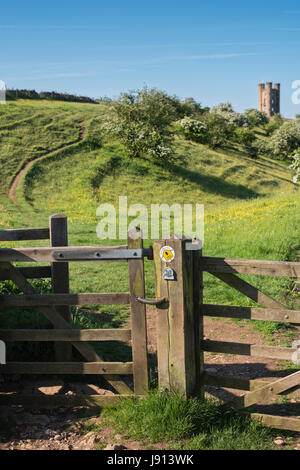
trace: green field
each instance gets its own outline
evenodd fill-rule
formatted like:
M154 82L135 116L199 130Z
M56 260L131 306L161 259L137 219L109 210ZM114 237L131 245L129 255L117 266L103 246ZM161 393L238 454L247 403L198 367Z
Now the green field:
M287 166L268 158L251 159L239 148L214 151L205 146L183 140L175 133L176 152L179 157L178 163L167 170L144 161L129 161L124 155L124 151L118 143L102 143L96 149L89 143L95 139L101 142L101 121L107 110L107 105L75 104L48 101L42 102L20 100L2 107L0 116L1 160L2 173L0 203L2 215L0 222L1 228L31 227L47 226L49 215L59 212L67 214L69 222L70 244L99 244L96 234L97 219L96 210L99 204L106 202L117 204L119 195L127 195L129 204L141 202L150 208L151 203L202 203L205 207L205 231L204 254L214 256L283 260L293 259L299 245L300 222L299 217L299 207L300 201L298 187L291 183L291 173ZM71 270L73 291L81 291L127 289L126 270L124 266L75 264ZM207 275L205 294L208 301L250 303L237 294L219 285ZM41 156L20 180L17 190L18 208L7 198L8 188L17 171L25 161ZM289 282L276 279L259 278L254 281L274 297L281 298ZM80 132L79 122L84 122L87 129L87 136L83 141L43 157L47 152L76 141ZM154 295L154 281L152 263L146 262L148 295ZM119 243L119 240L108 240L104 243Z

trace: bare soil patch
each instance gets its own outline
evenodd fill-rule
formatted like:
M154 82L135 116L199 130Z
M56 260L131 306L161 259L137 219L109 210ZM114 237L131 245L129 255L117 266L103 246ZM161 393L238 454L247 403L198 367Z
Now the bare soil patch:
M24 409L20 407L13 407L0 410L1 417L10 424L12 432L9 441L0 443L0 449L5 450L19 449L26 450L86 450L99 449L116 450L120 449L137 450L142 450L150 447L138 442L130 441L115 433L113 429L101 426L101 415L98 410L80 407L76 408L61 408L49 410ZM275 377L280 377L290 374L291 370L283 368L279 361L266 358L259 358L227 354L215 354L205 352L205 370L212 375L252 379L260 378L270 380ZM19 391L33 396L33 405L36 394L64 394L68 395L77 394L112 394L112 391L91 383L67 381L60 377L42 377L22 378L18 376L13 376L4 382L2 377L1 390L8 392ZM230 320L209 318L205 317L205 337L213 340L217 340L257 344L268 344L258 331L254 331L250 324L246 322L236 323ZM283 404L276 398L270 402L257 405L259 412L288 416L297 416L300 420L300 393L298 389L295 397L286 399ZM154 358L156 351L156 321L157 311L151 308L147 308L148 342L150 357ZM216 387L206 387L206 396L219 398L224 400L246 393L240 390ZM97 431L93 430L83 435L83 424L97 423ZM164 442L150 446L154 449L164 449L168 446ZM300 441L295 439L295 448L300 447Z

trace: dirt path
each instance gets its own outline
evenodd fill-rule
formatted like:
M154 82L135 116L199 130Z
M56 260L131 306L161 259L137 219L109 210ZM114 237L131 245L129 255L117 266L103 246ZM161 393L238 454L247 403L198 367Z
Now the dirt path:
M80 134L78 139L71 143L66 145L62 145L54 150L47 152L32 160L24 164L23 168L19 172L14 179L10 187L8 195L9 198L15 205L19 206L16 196L16 190L21 177L34 163L43 157L53 154L59 150L68 148L77 143L81 141L86 137L87 131L86 126L85 128L84 122L80 122L79 125L81 129Z
M25 409L21 407L12 407L1 411L0 416L9 423L12 431L10 439L5 442L0 443L0 449L5 450L17 449L22 450L91 450L96 448L111 450L139 450L146 449L147 445L126 439L115 433L113 429L102 425L99 410L84 408L61 408L49 410ZM264 358L226 354L205 353L205 370L212 375L252 379L263 378L267 380L272 378L288 375L291 371L283 368L281 361ZM71 395L94 394L105 395L113 393L94 384L78 382L71 382L61 377L31 377L11 376L5 380L2 376L1 390L7 392L18 392L32 395L32 403L36 394L58 394ZM225 319L216 319L205 317L205 336L212 340L217 340L257 344L269 344L248 322L235 322ZM264 407L257 411L264 413L289 416L299 414L300 395L298 390L296 397L287 398L283 401L275 399L259 406ZM156 354L156 310L152 308L147 308L148 343L149 353ZM240 390L226 389L218 387L206 387L206 397L217 397L226 400L234 396L245 394ZM164 449L168 447L166 443L160 442L150 448ZM293 448L300 449L300 441L296 436L293 442ZM90 425L95 424L88 433L84 433L84 423ZM276 343L280 340L280 336L274 338ZM283 434L279 430L277 435Z

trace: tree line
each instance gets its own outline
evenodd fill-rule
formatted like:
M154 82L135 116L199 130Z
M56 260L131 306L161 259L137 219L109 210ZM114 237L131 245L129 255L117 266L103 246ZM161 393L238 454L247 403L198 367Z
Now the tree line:
M38 100L40 99L55 100L71 102L77 102L97 104L97 101L93 99L88 97L75 95L66 93L61 93L53 91L50 92L46 91L37 92L36 90L24 89L7 89L6 92L6 99L10 101L18 99L31 99Z

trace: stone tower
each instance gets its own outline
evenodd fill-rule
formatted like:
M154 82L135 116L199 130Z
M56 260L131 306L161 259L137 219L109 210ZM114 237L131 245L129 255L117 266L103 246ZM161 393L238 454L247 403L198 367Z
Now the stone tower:
M268 82L265 84L259 84L259 110L265 112L270 118L276 114L280 113L280 84L278 83L274 84L274 88L272 88L272 82Z

